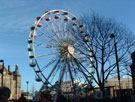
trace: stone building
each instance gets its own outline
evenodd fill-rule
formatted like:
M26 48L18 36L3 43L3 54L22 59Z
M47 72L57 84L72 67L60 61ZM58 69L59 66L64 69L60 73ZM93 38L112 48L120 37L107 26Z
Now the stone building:
M132 89L133 84L132 83L132 79L130 78L125 78L121 77L120 80L120 85L121 89ZM112 78L108 79L105 85L105 86L109 87L107 86L113 86L115 90L116 89L119 89L119 83L118 78Z
M62 92L66 93L71 92L74 90L73 87L72 82L70 81L65 81L67 82L63 82L61 86L61 88ZM79 91L85 87L85 86L84 82L80 82L76 80L74 80L75 89Z
M18 69L18 65L15 66L15 71L11 71L10 69L10 65L9 65L7 70L5 67L6 66L0 65L0 88L2 86L6 86L7 87L11 90L11 94L10 99L18 99L21 95L21 75L19 73Z
M61 90L64 92L71 92L72 88L71 90L72 86L72 82L71 81L67 81L67 82L62 83Z

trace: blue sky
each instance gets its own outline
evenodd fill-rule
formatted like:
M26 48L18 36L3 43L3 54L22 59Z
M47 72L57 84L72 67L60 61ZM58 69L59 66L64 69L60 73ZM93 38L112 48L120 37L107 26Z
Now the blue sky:
M34 84L35 88L35 89L39 89L41 83L39 83L35 82L35 75L33 70L29 66L29 61L27 49L27 41L30 30L30 28L34 23L36 19L37 16L41 16L45 11L49 10L58 9L62 9L70 12L77 16L78 16L89 13L92 11L94 11L100 15L106 17L112 18L116 20L117 22L121 22L131 29L135 34L135 12L134 14L135 8L135 0L0 0L0 59L4 59L5 63L5 66L11 65L11 70L14 70L16 64L18 64L20 73L22 76L22 89L26 91L26 82L28 79L29 83L29 90L31 90L31 88Z

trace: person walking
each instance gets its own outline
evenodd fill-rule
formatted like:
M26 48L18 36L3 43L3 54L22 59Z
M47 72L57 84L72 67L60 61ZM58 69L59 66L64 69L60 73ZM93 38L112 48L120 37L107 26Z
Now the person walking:
M135 102L135 93L132 93L131 98L131 102Z
M61 95L60 98L59 102L67 102L67 100L65 96L63 95Z
M18 100L18 102L28 102L26 98L25 99L24 94L21 94L21 96Z

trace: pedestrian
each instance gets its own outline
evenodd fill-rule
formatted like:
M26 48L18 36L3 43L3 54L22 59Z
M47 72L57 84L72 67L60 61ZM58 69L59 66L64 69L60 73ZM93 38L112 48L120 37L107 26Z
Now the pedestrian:
M18 100L18 102L27 102L27 100L24 96L24 94L21 94L21 96Z
M131 102L135 102L135 93L132 93L131 98Z
M60 96L60 101L58 102L67 102L67 100L65 96L63 95Z
M38 102L36 98L34 96L32 102Z
M9 88L7 87L1 87L0 90L0 102L8 102L8 100L10 96L11 92Z

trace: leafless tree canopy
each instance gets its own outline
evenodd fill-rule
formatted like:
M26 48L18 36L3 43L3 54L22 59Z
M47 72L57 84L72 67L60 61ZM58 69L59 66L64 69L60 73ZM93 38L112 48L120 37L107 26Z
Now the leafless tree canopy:
M116 60L115 56L114 39L117 45L118 60L120 69L120 75L122 76L126 71L125 65L129 65L131 61L131 59L130 55L133 50L133 48L135 44L133 33L127 28L122 24L115 21L111 19L107 19L96 14L91 15L85 15L81 17L81 19L85 25L89 32L93 40L94 45L95 49L94 56L96 63L97 64L93 64L93 65L95 69L95 74L93 77L94 81L101 87L99 88L104 87L105 80L106 82L108 78L109 77L114 75L117 76ZM113 33L115 36L115 40L114 38L110 38L110 35Z

